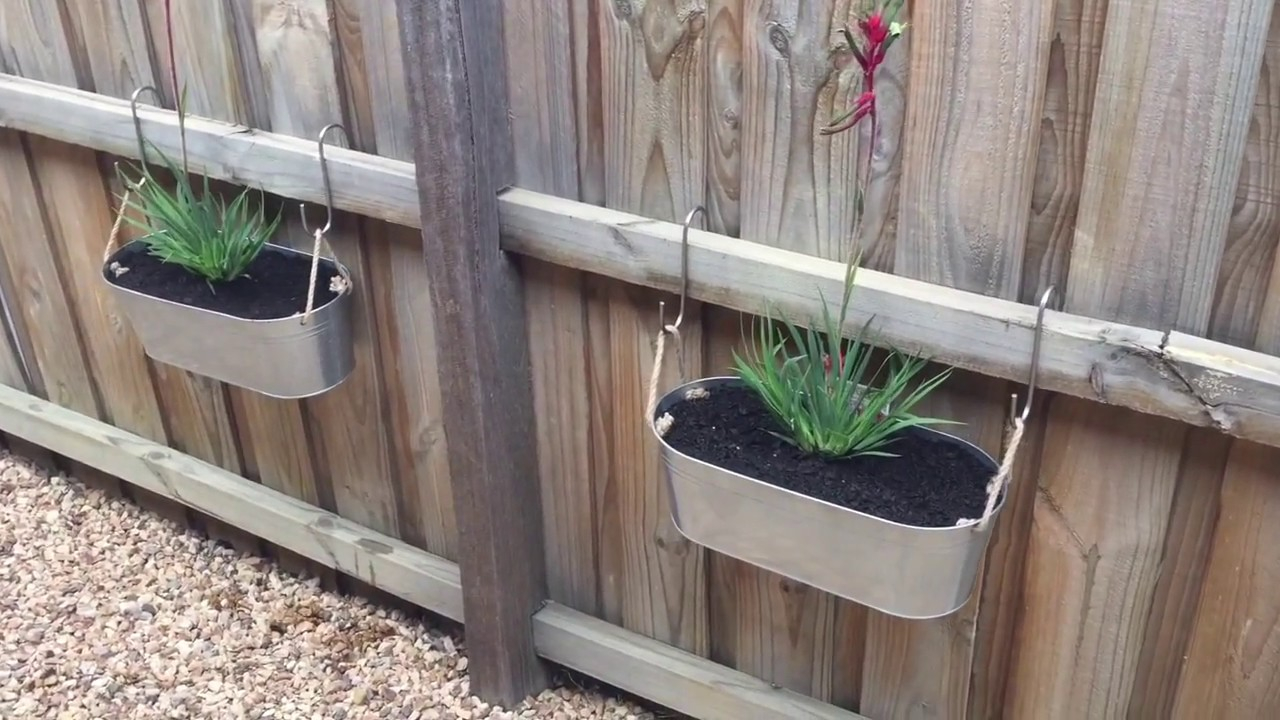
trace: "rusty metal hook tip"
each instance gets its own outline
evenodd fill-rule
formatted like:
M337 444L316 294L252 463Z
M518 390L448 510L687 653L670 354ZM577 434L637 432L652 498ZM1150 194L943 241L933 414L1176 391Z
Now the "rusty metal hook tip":
M684 319L688 293L689 275L688 263L689 245L689 234L691 223L696 216L701 213L705 222L707 216L705 208L700 205L693 208L687 215L682 225L681 252L681 285L679 310L676 320L670 327L678 331ZM668 327L665 321L665 303L660 302L660 318L661 326L664 330Z
M140 119L138 115L138 102L142 93L148 91L152 93L158 105L163 102L159 92L154 86L147 85L138 88L132 93L130 101L130 109L135 131L135 135L138 147L139 158L144 165L147 161L145 148Z
M331 130L335 129L339 130L344 138L350 145L350 138L344 126L335 122L324 127L319 134L317 141L318 156L321 168L321 172L326 201L327 216L325 225L318 231L322 234L327 233L331 227L333 216L333 197L329 171L325 154L325 139ZM299 207L303 228L310 233L315 232L308 227L306 216L306 204L301 202Z
M1038 380L1045 311L1055 291L1055 286L1050 285L1042 295L1038 305L1030 365L1030 371L1026 402L1019 417L1024 424L1029 418Z

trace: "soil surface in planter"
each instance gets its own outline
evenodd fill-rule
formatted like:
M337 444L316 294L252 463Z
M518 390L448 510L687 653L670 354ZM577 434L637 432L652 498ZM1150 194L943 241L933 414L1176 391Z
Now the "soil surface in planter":
M109 268L104 272L108 281L120 287L154 297L250 320L265 320L289 317L305 311L311 258L265 248L250 265L246 275L229 282L212 284L178 265L164 262L148 253L138 242L124 248L112 258L128 271L117 276ZM317 273L314 307L319 309L337 296L330 289L330 281L337 273L335 265L323 259Z
M883 449L899 457L861 456L843 459L828 459L806 453L772 433L781 428L758 397L746 387L715 387L707 398L683 401L670 410L675 422L664 438L673 448L689 456L786 489L895 522L922 527L951 527L961 518L980 518L985 505L987 484L995 469L965 448L925 432L907 430Z

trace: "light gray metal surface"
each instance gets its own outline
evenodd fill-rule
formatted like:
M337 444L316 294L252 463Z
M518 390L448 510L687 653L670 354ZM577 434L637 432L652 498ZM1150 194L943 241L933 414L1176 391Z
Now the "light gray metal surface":
M301 324L301 315L271 320L247 320L146 295L108 282L104 281L139 338L147 355L155 360L272 397L291 399L310 397L334 388L349 376L354 367L351 319L352 291L346 291L314 311L306 325ZM269 243L267 248L310 258L309 254ZM112 254L114 259L133 243Z
M659 437L663 461L670 488L673 520L679 531L695 543L894 616L912 619L926 619L948 615L963 606L970 597L994 521L979 529L976 520L957 527L923 528L896 523L787 490L710 464L678 452ZM690 382L667 393L656 406L656 418L670 411L679 424L679 405L691 388L704 388L714 393L717 387L741 383L737 378L719 377ZM989 454L960 438L927 430L967 448L982 459L993 475L998 467Z

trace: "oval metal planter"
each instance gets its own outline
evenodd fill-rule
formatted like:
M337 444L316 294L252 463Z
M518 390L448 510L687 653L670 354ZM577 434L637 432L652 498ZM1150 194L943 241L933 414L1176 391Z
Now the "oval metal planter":
M911 619L928 619L949 615L962 607L970 597L994 522L1005 502L1002 497L991 522L980 528L976 520L956 527L918 527L893 522L788 490L705 462L679 452L659 437L664 467L670 489L673 523L692 542L894 616ZM741 383L736 377L714 377L687 383L667 393L656 406L655 419L670 411L679 423L678 406L690 389L699 388L714 392L717 387ZM962 446L984 461L994 476L998 466L990 455L965 440L927 428L921 430Z
M276 398L297 399L318 395L338 385L350 375L354 367L351 319L352 291L347 291L314 310L307 324L302 326L299 315L271 320L250 320L166 300L121 287L109 281L107 267L137 240L118 249L104 264L103 277L118 305L139 338L147 355L155 360L233 385ZM267 244L264 251L294 254L310 259L311 255L283 246Z

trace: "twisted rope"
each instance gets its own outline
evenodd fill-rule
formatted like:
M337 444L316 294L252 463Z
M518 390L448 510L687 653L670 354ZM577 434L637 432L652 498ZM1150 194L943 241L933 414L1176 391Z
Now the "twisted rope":
M125 191L115 217L109 236L107 245L104 249L103 262L105 263L116 250L117 248L119 234L121 230L124 217L128 207L128 202L133 190L125 182ZM144 177L137 186L138 190L146 184L147 178Z
M1008 485L1012 476L1016 456L1024 435L1025 425L1020 416L1015 416L1012 431L1000 465L996 473L989 482L987 488L987 496L983 514L975 526L975 530L983 530L990 522L1000 495ZM961 519L961 523L967 522Z
M680 337L678 329L673 325L667 325L658 331L656 342L655 357L651 375L648 385L648 391L645 415L645 421L651 425L661 438L670 427L669 416L664 416L661 423L655 416L658 397L658 388L662 372L665 355L667 334L671 334L675 341L677 354L680 347Z
M314 232L315 241L313 245L312 260L310 271L306 305L301 322L302 326L307 324L314 310L315 289L321 257L322 248L327 249L328 253L334 257L335 265L339 273L339 278L334 278L330 288L334 293L341 294L351 287L350 275L336 259L336 254L325 238L324 229L320 228Z

